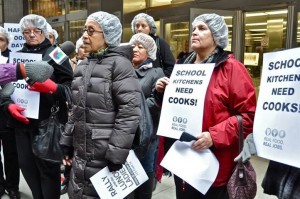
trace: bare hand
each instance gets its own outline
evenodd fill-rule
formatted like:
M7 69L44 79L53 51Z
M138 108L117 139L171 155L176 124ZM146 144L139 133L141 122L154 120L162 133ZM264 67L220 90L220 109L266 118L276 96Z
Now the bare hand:
M167 77L163 77L159 79L158 79L156 83L156 86L155 87L157 92L159 93L163 93L166 87L169 83L169 78Z
M210 133L206 131L207 132L202 132L201 134L197 136L197 141L196 141L192 144L192 148L197 151L202 151L202 150L210 148L213 144L213 143Z
M65 165L71 166L72 164L72 159L69 159L69 156L64 156L63 163L63 165L67 166Z

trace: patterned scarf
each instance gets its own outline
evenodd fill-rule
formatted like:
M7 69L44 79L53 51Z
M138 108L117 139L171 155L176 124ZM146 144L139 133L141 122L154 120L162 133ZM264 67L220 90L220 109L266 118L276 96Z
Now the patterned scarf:
M93 52L89 53L89 58L96 59L102 59L103 55L107 54L108 50L108 46L107 48L99 50L99 51L95 53Z
M200 62L201 64L204 63L212 63L213 59L214 59L215 55L219 53L219 49L218 47L214 49L209 55L205 57L205 59ZM184 64L193 64L195 62L197 55L196 51L195 53L194 51L190 56L185 59Z

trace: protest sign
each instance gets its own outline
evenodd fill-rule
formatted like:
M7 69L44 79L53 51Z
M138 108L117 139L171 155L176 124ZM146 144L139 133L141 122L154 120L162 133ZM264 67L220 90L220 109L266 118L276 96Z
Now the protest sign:
M114 172L110 172L107 166L90 178L92 183L98 194L100 198L109 199L122 199L124 198L147 180L149 179L133 150L131 150L123 167L118 171Z
M17 23L4 23L4 29L5 29L12 35L12 39L9 43L9 47L8 48L13 52L15 52L23 48L24 42L25 44L25 39L20 29L20 25Z
M253 134L258 156L286 164L300 168L300 157L299 159L300 147L300 89L299 85L300 79L300 48L296 48L277 52L267 53L264 54L263 65L260 88L254 123L254 134Z
M164 96L159 125L158 129L157 134L163 136L178 139L184 131L196 136L202 131L202 123L204 103L205 96L206 92L211 76L212 72L214 68L214 64L181 64L179 65L175 65L172 74L170 78L170 82L165 91Z
M15 92L11 95L11 99L19 106L25 108L25 110L21 113L26 117L36 119L38 119L39 113L40 93L38 92L28 90L28 85L25 80L20 80L16 82L12 82L15 87ZM10 63L31 62L42 60L42 54L25 53L21 53L11 52L10 55Z
M211 149L206 149L202 151L198 151L194 150L191 146L193 142L184 142L176 141L171 147L168 151L161 163L162 166L183 180L188 183L200 192L205 195L215 180L219 170L219 163L214 154L209 150Z

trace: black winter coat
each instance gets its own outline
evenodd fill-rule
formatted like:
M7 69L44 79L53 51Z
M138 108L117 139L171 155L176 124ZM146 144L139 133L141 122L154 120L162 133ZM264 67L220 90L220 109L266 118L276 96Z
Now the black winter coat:
M131 148L135 133L139 123L139 119L141 115L140 106L140 95L141 89L130 61L125 56L130 51L132 56L132 47L126 49L126 47L116 47L107 50L104 54L83 60L76 68L74 72L74 79L72 83L72 92L74 104L69 121L66 125L65 130L60 142L61 144L74 147L74 153L72 169L68 192L70 198L82 198L89 199L96 198L97 194L89 178L106 166L108 161L118 164L124 164Z
M153 65L156 69L158 67L163 69L165 76L170 77L174 67L175 63L175 59L171 51L169 44L158 36L150 35L155 41L157 46L156 60L154 61Z
M140 67L136 69L135 70L135 71L140 82L142 90L146 99L147 104L151 114L153 122L153 129L155 136L157 131L158 127L161 109L161 103L154 97L155 87L156 83L159 78L164 77L163 69L159 68L146 68Z
M65 89L71 89L71 83L73 79L73 71L71 67L68 59L60 65L56 64L52 64L54 71L50 79L54 81L57 85L57 91L53 94L44 93L40 93L39 115L39 119L33 119L29 118L30 122L29 125L22 123L11 117L9 119L8 123L9 127L18 128L28 128L32 129L37 128L39 121L49 118L51 112L51 108L58 100L60 109L59 108L58 117L61 123L66 123L68 118L68 113L66 103L67 99L66 98L66 94ZM19 52L27 53L31 53L42 54L42 60L47 61L51 59L49 54L55 48L51 44L47 37L41 44L34 46L30 46L25 43L23 47ZM9 97L1 101L1 107L3 107L5 111L9 114L7 109L10 103L14 103Z

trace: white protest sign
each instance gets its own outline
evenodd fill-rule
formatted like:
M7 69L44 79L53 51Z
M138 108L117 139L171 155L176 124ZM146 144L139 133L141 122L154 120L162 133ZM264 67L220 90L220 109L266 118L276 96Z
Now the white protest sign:
M166 89L164 93L164 98L161 113L158 131L157 132L158 135L179 139L183 131L187 132L195 136L199 135L200 132L202 132L202 123L204 103L205 96L206 92L211 76L212 72L214 68L214 64L181 64L179 65L175 65L172 74L170 78L170 82Z
M93 176L90 179L100 198L109 199L122 199L126 196L133 191L147 180L149 179L138 159L132 149L127 158L126 162L120 170L116 172L109 172L108 167L106 167L101 170Z
M40 94L39 92L32 91L28 90L28 86L25 80L20 80L18 81L13 83L15 87L15 92L11 95L11 99L19 106L25 108L25 110L21 113L25 116L29 118L38 119L39 114ZM11 52L10 55L10 63L29 62L39 61L42 60L42 54L25 53L21 53Z
M266 53L264 55L263 67L258 101L255 116L253 134L258 156L300 168L300 157L299 159L300 150L300 89L299 85L300 81L300 48L296 48L278 52Z
M8 59L8 58L1 55L0 56L0 64L6 64Z
M13 52L15 52L23 48L24 42L25 44L25 39L20 29L20 27L18 23L4 23L4 29L6 29L13 37L9 44L9 49Z
M176 141L168 151L161 163L162 166L170 171L188 183L200 192L205 195L215 180L219 170L219 163L214 154L208 149L199 152L194 150L191 146L193 142L184 142Z

